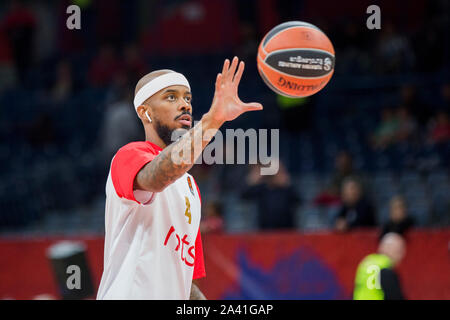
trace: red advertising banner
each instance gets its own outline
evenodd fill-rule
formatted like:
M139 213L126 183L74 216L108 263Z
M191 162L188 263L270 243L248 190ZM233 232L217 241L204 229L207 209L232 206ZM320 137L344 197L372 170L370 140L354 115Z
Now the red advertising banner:
M367 255L376 251L378 235L377 230L361 231L342 234L328 232L309 234L302 234L295 232L272 233L230 234L202 234L207 277L199 280L200 287L209 299L351 299L355 274L358 263ZM95 288L98 288L103 266L103 237L80 236L76 238L58 237L52 238L0 239L0 299L32 299L40 295L49 295L57 299L61 297L53 270L46 254L48 248L61 240L70 240L81 241L85 243L88 263ZM450 229L440 230L413 230L407 236L407 255L398 267L398 273L407 299L450 299Z

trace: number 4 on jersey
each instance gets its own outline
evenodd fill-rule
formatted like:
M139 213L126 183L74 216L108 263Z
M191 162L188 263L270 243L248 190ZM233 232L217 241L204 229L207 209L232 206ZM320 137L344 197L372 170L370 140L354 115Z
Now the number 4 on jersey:
M188 223L191 224L191 214L190 203L188 197L185 196L186 205L185 216L187 216L189 218Z

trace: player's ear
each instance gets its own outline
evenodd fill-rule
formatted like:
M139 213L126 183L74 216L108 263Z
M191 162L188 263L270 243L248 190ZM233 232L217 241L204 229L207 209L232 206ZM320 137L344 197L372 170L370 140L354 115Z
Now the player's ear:
M151 122L151 108L147 106L143 105L139 105L137 109L137 113L142 122Z

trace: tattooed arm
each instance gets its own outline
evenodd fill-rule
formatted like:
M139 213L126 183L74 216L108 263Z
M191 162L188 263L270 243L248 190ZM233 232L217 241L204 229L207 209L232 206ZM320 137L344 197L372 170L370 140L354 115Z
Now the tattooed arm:
M213 121L209 115L205 114L200 121L177 141L171 144L162 151L150 162L143 167L136 176L134 188L154 192L160 192L180 177L192 167L195 161L223 123L217 121Z
M197 285L193 282L191 288L190 296L190 300L207 300L203 293L200 290Z
M230 66L230 61L227 59L224 64L222 72L217 75L215 86L215 92L212 104L210 109L195 126L191 129L178 140L167 147L157 156L150 162L143 167L136 176L134 183L134 188L154 192L160 192L190 169L203 150L224 122L233 120L246 111L261 110L262 106L258 103L244 103L238 98L237 90L244 68L244 63L241 61L237 70L238 58L235 57Z

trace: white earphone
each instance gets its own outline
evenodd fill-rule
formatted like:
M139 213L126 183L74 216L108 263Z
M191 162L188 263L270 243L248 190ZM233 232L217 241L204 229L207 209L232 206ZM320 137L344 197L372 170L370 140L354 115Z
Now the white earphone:
M152 122L152 121L149 115L148 116L148 111L145 112L145 113L150 123Z

